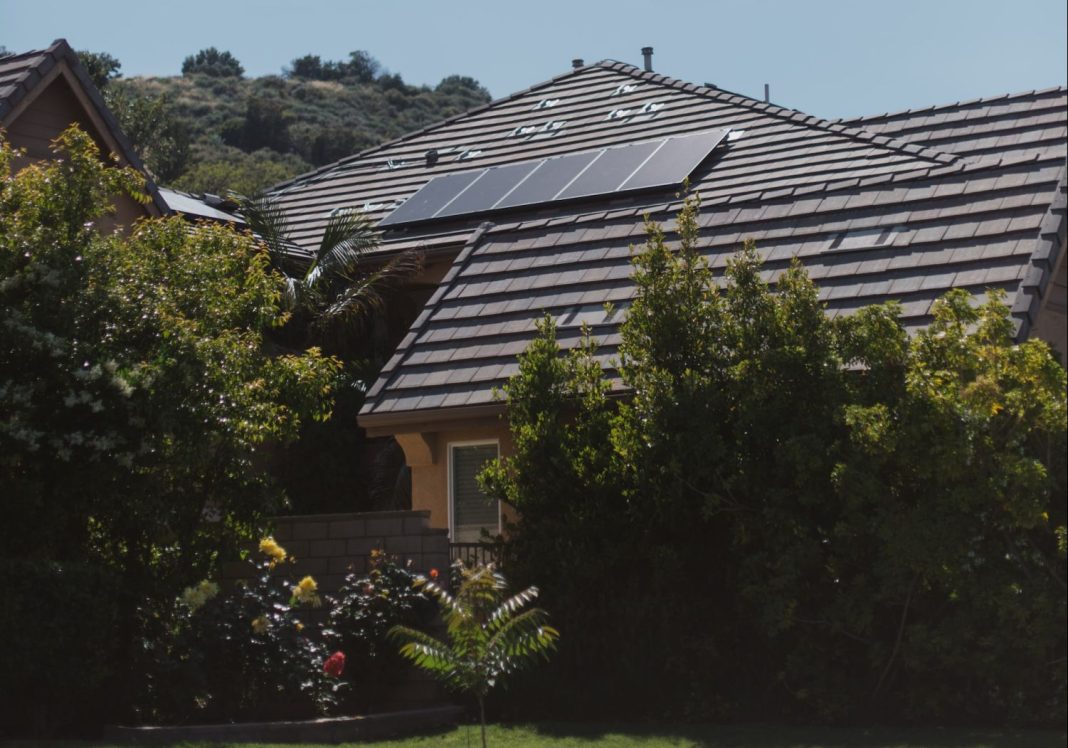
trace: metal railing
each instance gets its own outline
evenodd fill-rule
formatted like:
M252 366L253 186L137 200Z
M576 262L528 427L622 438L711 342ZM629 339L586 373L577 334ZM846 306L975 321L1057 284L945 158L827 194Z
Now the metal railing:
M450 543L450 562L461 560L466 566L483 565L490 563L499 563L501 556L501 545L497 543L467 542Z

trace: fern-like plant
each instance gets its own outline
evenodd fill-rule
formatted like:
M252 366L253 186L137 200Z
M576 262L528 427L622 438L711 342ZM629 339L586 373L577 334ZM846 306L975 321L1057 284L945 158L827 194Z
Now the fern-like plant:
M459 560L454 566L454 574L459 583L455 596L436 582L423 580L417 583L439 603L446 628L447 641L405 626L394 626L388 635L401 645L400 654L421 668L426 670L453 690L473 694L478 703L483 748L486 744L485 699L489 691L509 675L548 655L559 636L558 631L547 624L547 612L538 608L522 610L539 595L536 587L530 587L508 597L506 579L492 564L467 567Z

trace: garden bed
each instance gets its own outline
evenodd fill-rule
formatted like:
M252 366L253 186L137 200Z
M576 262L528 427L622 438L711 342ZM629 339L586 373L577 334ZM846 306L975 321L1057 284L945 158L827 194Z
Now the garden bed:
M125 743L236 742L270 743L339 743L410 735L457 723L463 712L461 707L448 705L428 708L355 716L324 718L308 720L177 726L110 727L105 730L105 740Z

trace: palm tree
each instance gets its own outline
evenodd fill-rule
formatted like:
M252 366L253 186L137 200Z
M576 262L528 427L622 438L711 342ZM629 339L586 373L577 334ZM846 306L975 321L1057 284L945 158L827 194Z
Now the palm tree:
M390 447L368 442L355 420L367 389L392 351L385 306L390 292L423 269L423 253L410 251L381 260L374 251L379 247L378 235L363 213L353 210L336 211L328 220L318 247L311 254L292 241L286 213L269 197L237 198L247 225L268 250L274 266L285 278L285 306L291 317L285 325L271 332L271 342L280 352L302 351L314 345L342 360L342 368L335 386L334 417L323 423L306 423L298 442L275 451L271 470L295 506L306 512L350 511L355 507L396 508L392 503L379 507L382 496L396 503L396 473L366 476L359 460L336 460L336 455L345 451L382 450Z
M447 642L425 633L405 626L394 626L389 633L390 638L402 644L400 654L456 690L473 694L478 702L481 726L482 746L486 747L485 699L489 691L507 676L544 657L554 648L559 635L557 630L546 624L547 612L537 608L521 610L539 595L535 586L508 597L506 579L490 564L467 568L458 560L454 568L461 582L455 597L436 583L424 580L421 584L427 592L439 602L446 627Z
M265 244L275 266L286 278L285 304L293 317L287 327L291 343L294 337L342 356L366 355L369 334L384 311L384 292L418 273L423 268L423 254L417 251L406 251L378 263L372 255L379 245L379 238L369 220L359 210L339 210L330 215L318 247L310 256L290 239L290 228L284 211L271 197L262 197L240 198L241 212L249 228Z

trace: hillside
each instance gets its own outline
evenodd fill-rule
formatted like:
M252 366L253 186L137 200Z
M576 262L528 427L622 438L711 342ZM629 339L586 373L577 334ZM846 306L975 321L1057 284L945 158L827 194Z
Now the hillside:
M353 59L362 61L362 69L353 72L349 63L321 63L313 55L293 62L298 71L309 67L300 62L315 60L309 78L287 70L285 74L248 78L233 74L219 75L217 71L188 73L169 77L112 77L106 81L106 96L161 183L190 191L221 193L229 189L248 194L274 183L487 102L490 94L472 78L449 75L435 87L406 85L399 74L379 73L378 63L363 53L353 53Z

